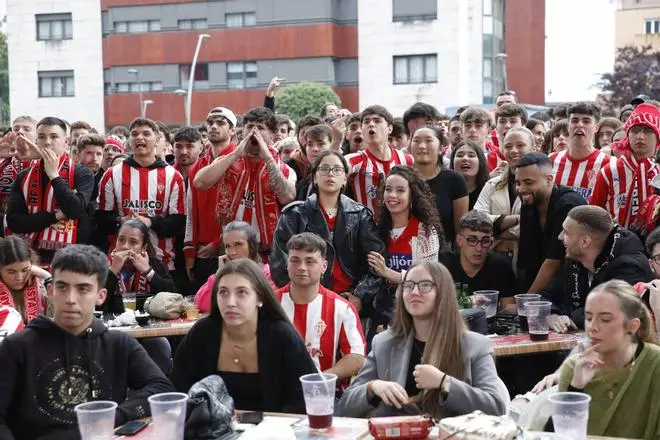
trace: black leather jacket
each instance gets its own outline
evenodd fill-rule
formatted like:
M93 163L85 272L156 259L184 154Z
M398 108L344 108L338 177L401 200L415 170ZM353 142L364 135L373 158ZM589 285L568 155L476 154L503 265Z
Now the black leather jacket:
M334 237L331 236L318 203L317 194L312 194L305 202L292 202L283 209L275 232L273 245L269 262L272 280L280 288L289 282L287 267L287 242L294 235L304 232L312 232L324 239L328 246L326 258L329 264L320 282L326 287L331 289L333 264L335 256L345 274L355 282L353 294L362 300L362 316L371 316L374 300L385 288L383 279L370 268L367 262L367 252L374 251L384 255L386 248L379 235L371 213L368 209L341 194Z

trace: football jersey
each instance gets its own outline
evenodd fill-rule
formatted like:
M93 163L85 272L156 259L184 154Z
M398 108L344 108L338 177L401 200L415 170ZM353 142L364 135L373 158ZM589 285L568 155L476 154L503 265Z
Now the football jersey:
M593 190L599 172L613 160L612 158L603 153L598 150L594 150L590 155L585 158L580 160L572 159L569 154L569 149L560 152L554 153L549 156L553 166L554 183L561 185L568 186L588 200Z

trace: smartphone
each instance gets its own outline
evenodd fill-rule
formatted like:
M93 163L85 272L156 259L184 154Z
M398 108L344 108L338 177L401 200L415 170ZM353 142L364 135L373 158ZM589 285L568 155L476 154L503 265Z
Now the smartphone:
M148 426L149 421L141 420L135 420L127 423L121 426L115 430L115 435L126 436L132 436L138 433Z
M255 425L261 423L263 420L263 412L256 411L254 412L249 412L241 413L239 417L239 423L246 424L253 424Z

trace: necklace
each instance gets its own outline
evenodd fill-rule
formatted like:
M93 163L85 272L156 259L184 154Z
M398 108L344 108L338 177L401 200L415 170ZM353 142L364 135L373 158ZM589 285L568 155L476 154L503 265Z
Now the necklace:
M256 340L257 336L255 335L251 340L246 343L241 345L236 343L228 336L226 337L228 342L231 344L232 360L235 366L241 364L241 357L242 353L245 349L253 344Z
M636 359L637 348L637 344L634 345L633 353L631 359L624 367L624 369L627 369L627 373L625 374L625 378L619 376L608 388L608 399L613 400L618 392L619 382L620 379L622 384L629 376L631 372L635 365Z

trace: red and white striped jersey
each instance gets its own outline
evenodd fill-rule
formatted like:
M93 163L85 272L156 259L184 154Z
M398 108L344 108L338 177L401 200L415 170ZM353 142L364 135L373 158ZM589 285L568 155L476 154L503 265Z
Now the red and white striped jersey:
M403 165L412 166L414 161L412 156L399 150L390 147L391 155L391 160L387 161L382 161L374 156L369 150L360 151L346 156L347 161L350 169L349 173L353 176L349 183L353 189L355 201L365 206L370 209L376 219L377 213L375 209L378 186L380 182L389 172L392 167L396 165Z
M146 168L134 166L128 160L113 167L106 171L99 184L98 209L118 212L120 216L125 216L131 213L138 215L150 217L177 214L186 215L185 198L185 187L181 174L170 165ZM173 237L167 238L158 236L154 231L150 229L150 240L157 256L170 271L174 269L175 250Z
M293 323L305 343L310 355L319 369L325 371L333 367L336 362L336 355L338 348L343 355L354 354L365 355L366 343L357 311L352 304L334 292L321 286L319 293L313 301L307 304L295 304L289 293L289 284L276 291L276 295L288 317Z
M629 228L635 221L644 201L654 193L650 183L653 178L660 173L660 164L655 164L651 159L637 160L629 152L602 169L598 176L592 196L588 203L607 209L615 221L625 228Z
M575 160L570 157L569 153L570 149L566 150L554 153L549 156L553 166L554 183L570 187L588 200L594 188L598 174L601 170L614 160L610 157L596 150L583 160Z
M0 330L5 330L8 336L24 328L23 320L21 314L17 310L12 307L6 306L0 306Z

